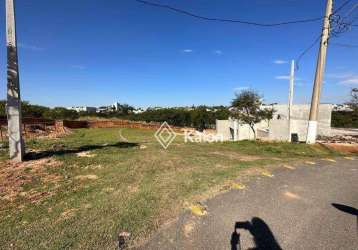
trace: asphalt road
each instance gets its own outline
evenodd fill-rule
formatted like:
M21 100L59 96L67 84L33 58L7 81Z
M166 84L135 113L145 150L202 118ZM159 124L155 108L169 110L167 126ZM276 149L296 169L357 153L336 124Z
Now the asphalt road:
M280 168L273 171L273 177L258 176L251 179L244 190L235 190L219 195L205 203L208 212L207 216L196 216L188 212L183 213L177 221L163 228L150 239L141 249L285 249L358 249L358 218L357 214L358 202L358 160L339 159L336 163L323 160L317 161L315 165L307 164L301 164L294 169Z

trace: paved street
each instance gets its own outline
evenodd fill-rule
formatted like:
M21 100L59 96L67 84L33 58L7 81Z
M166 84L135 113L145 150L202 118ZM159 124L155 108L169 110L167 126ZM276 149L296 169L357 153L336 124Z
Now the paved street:
M306 163L292 169L286 168L280 168L273 171L274 177L261 176L253 177L244 190L234 190L218 196L206 202L208 214L201 217L195 216L188 212L181 215L178 221L162 229L145 245L142 249L241 249L258 249L358 249L357 213L358 203L358 160L340 159L335 162L320 160L314 165Z

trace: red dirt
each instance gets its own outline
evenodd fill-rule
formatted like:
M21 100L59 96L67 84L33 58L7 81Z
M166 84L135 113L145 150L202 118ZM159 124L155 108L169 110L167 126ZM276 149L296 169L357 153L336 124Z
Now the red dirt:
M19 196L20 196L32 202L36 202L52 194L48 192L39 192L32 190L25 191L24 186L35 182L48 183L55 183L62 179L62 177L58 175L54 174L49 174L46 170L47 167L51 167L55 168L63 164L51 158L46 158L44 159L37 160L22 162L24 163L13 163L9 161L3 162L0 163L0 200L13 201Z
M344 153L354 153L354 154L358 153L358 144L354 144L338 143L327 143L325 145L337 151Z

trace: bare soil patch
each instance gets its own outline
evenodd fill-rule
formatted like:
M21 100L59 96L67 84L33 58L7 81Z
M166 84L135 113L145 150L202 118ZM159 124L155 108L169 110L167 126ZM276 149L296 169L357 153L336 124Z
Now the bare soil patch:
M52 174L48 173L47 168L54 168L58 167L62 165L62 163L52 158L45 158L43 159L35 160L18 163L13 163L9 161L1 162L0 165L0 199L5 200L12 201L19 195L33 202L40 200L44 197L46 197L51 194L47 192L37 192L32 190L26 191L24 189L25 186L34 182L51 183L55 183L62 179L61 175Z
M351 144L345 143L326 143L328 144L323 144L339 152L346 153L350 153L357 154L358 152L358 143Z
M262 159L262 157L256 156L247 155L243 155L231 152L220 152L216 151L211 153L213 155L224 156L228 158L233 160L248 161L255 161L261 159Z
M89 151L84 151L86 152L80 152L76 154L78 157L86 157L91 158L96 156L97 155L93 154Z
M91 174L89 175L80 175L75 177L75 179L80 180L97 180L98 178L98 176L96 175Z

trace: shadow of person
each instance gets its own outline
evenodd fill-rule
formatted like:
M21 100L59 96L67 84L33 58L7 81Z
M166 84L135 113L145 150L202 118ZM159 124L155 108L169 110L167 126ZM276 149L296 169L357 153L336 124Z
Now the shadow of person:
M236 228L235 227L234 231L231 236L231 242L230 240L231 246L231 250L241 250L240 238L240 234L238 232Z
M57 156L61 155L79 153L81 152L94 150L98 149L114 147L115 148L126 148L139 147L138 143L123 142L120 142L112 144L96 145L84 145L79 147L73 148L65 148L55 149L37 152L30 152L25 155L25 160L27 161L32 160L36 160L53 156Z
M356 225L357 235L358 233L358 209L356 209L356 208L341 204L334 203L330 204L337 209L345 213L352 215L356 217Z
M332 206L341 211L355 216L358 216L358 210L356 208L341 204L333 203L332 202Z
M268 225L261 219L257 217L253 217L251 221L237 222L235 224L235 231L233 234L234 236L234 233L238 234L236 230L240 229L248 230L253 237L255 245L255 247L250 249L257 250L282 250L282 249L277 241L274 236ZM233 246L233 242L234 244L233 235L231 241L232 249L238 249L234 247ZM239 244L236 244L240 246L240 241Z

